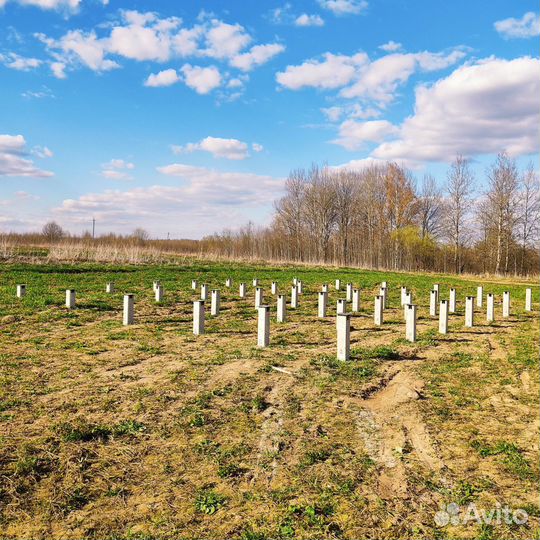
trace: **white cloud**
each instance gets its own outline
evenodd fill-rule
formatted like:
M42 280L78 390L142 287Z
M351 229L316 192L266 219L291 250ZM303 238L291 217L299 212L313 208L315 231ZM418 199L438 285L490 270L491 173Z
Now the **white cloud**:
M42 146L37 146L33 148L32 153L38 157L44 159L53 157L53 153L49 148L45 146L41 147Z
M397 133L398 129L392 124L385 120L377 120L362 122L357 122L353 120L346 120L340 125L339 132L339 137L333 142L350 150L355 150L362 147L367 142L373 142L380 143L389 136Z
M0 176L40 177L41 178L54 176L52 172L39 169L34 164L32 160L28 159L26 148L26 141L22 135L12 135L4 134L0 136Z
M171 42L170 32L180 24L180 19L173 17L166 19L158 19L154 13L142 13L135 11L124 11L123 16L127 26L120 25L113 27L108 44L109 51L131 59L141 61L146 60L165 61L170 58Z
M399 128L399 136L394 140L382 143L371 153L374 158L397 160L408 159L420 161L450 161L458 153L468 156L495 153L505 150L512 155L525 155L537 152L540 117L538 106L538 96L540 92L540 59L523 57L512 60L505 60L492 57L458 68L448 76L429 86L421 86L416 89L415 113L404 121Z
M276 76L278 83L289 89L296 90L306 87L311 87L323 89L332 89L341 88L340 96L348 99L359 98L369 100L383 106L393 100L398 86L405 83L415 71L432 71L442 69L455 63L465 56L465 52L459 48L447 53L434 53L426 51L417 53L398 53L388 54L376 60L371 62L366 54L361 52L352 56L325 54L322 61L311 59L297 66L287 66L284 72L278 72Z
M304 13L296 17L294 24L301 27L315 26L319 27L324 25L324 21L319 15L315 14L311 15Z
M264 150L264 147L260 144L256 143L252 143L252 147L253 151L258 152L260 152Z
M365 0L319 0L319 4L324 8L330 10L334 15L341 16L341 15L358 14L366 10L368 6L368 2Z
M156 169L162 174L179 180L180 184L176 186L157 185L126 190L108 190L102 193L91 193L76 199L66 199L54 212L56 218L64 225L70 227L85 227L94 216L102 229L128 233L138 226L147 228L153 235L166 235L169 231L172 237L197 238L225 227L234 228L250 219L260 221L271 214L271 201L280 196L283 188L284 179L242 172L227 172L181 164L171 164Z
M383 50L387 52L394 52L401 49L403 44L395 42L391 40L386 43L382 45L379 46L379 49Z
M43 85L40 90L33 91L29 90L22 92L21 96L26 99L36 99L51 98L55 98L54 94L52 93L51 89Z
M521 19L509 18L495 22L494 25L496 31L506 38L528 38L540 35L540 16L533 12L528 12L523 15Z
M44 62L36 58L27 57L23 57L15 53L9 53L8 55L4 55L0 54L0 61L3 62L6 67L20 71L29 71L38 67Z
M31 6L38 7L45 10L56 10L63 9L71 11L76 11L80 4L81 0L0 0L0 9L4 5L9 2L15 2L21 5L26 6Z
M199 46L199 42L204 32L204 27L197 25L190 29L184 27L176 34L172 38L172 47L175 53L181 57L185 57L197 54Z
M207 49L203 52L208 56L218 59L232 58L236 55L251 42L251 38L240 24L233 25L214 19L212 22L212 27L206 32L206 39Z
M89 68L95 71L106 71L120 67L118 63L105 57L107 45L107 41L103 39L98 39L94 31L86 34L78 30L69 32L61 38L57 45L62 51L68 55L75 55L77 59Z
M160 71L156 74L150 74L146 80L145 79L144 85L150 87L156 87L169 86L174 84L180 80L180 78L175 70L176 69L168 69Z
M111 159L108 163L102 164L102 170L101 175L105 178L113 180L131 180L132 176L126 171L135 169L134 164L126 161L122 159Z
M331 107L325 108L321 108L321 112L325 115L328 121L332 122L336 122L341 118L344 113L344 108L342 107L337 106L333 106Z
M207 67L193 66L189 64L182 65L181 71L184 77L184 81L187 86L193 89L200 94L207 94L215 88L220 86L221 82L221 76L219 70L214 66Z
M211 153L215 157L220 157L232 160L242 160L248 157L248 144L236 139L228 139L209 136L196 143L189 143L184 146L173 145L171 148L175 154L188 153L196 151L205 151Z
M283 45L274 43L274 44L257 45L252 47L249 52L238 54L231 59L230 64L235 67L244 71L250 71L255 67L265 63L278 54L284 51L286 49Z
M386 104L393 101L397 88L408 80L415 71L431 71L443 69L457 62L465 56L465 52L461 50L455 50L448 53L434 53L430 52L410 53L399 53L389 54L370 63L366 63L358 72L357 79L352 85L342 90L341 95L346 98L366 98L381 104Z
M50 65L52 71L54 76L59 79L64 79L68 76L65 74L66 64L63 62L52 62Z
M306 61L302 64L297 66L287 66L284 72L277 72L276 79L279 84L289 89L296 90L306 87L312 87L324 89L332 89L342 87L347 84L354 78L357 68L368 61L368 56L364 53L358 53L352 56L339 55L335 55L331 53L325 53L323 62L312 59Z

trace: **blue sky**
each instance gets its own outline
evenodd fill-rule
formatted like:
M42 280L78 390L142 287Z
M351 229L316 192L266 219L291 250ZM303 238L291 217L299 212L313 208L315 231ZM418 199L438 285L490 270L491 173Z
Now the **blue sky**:
M418 178L428 171L443 183L448 164L458 152L473 159L480 193L485 169L498 151L507 150L523 167L530 159L537 165L540 80L538 2L480 1L314 0L283 2L181 2L94 0L0 0L0 230L34 231L53 218L75 234L89 228L95 216L98 232L128 232L141 225L155 237L198 237L248 222L269 223L273 200L280 195L288 171L314 163L361 168L373 161L394 160L410 168Z

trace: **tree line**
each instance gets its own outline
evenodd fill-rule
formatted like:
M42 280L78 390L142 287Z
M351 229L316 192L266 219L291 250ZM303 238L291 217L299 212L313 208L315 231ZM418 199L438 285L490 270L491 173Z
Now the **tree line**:
M538 252L540 208L538 175L531 164L520 171L515 160L502 152L486 170L484 188L479 191L469 160L459 154L448 168L444 185L440 186L432 175L426 173L419 181L405 168L395 163L373 164L359 170L313 166L309 169L293 170L286 179L284 196L275 202L273 219L269 227L257 228L251 223L237 231L226 231L203 238L199 243L199 251L232 257L358 266L378 269L509 274L537 274L540 262Z

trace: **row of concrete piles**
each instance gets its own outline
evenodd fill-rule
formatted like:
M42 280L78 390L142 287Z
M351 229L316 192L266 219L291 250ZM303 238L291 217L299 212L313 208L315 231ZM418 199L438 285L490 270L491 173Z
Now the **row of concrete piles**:
M337 357L342 361L350 358L350 322L352 314L360 311L360 289L353 287L353 283L346 283L346 298L337 300L336 317L337 345ZM436 283L430 292L429 315L439 318L439 333L444 334L448 333L449 314L456 313L456 290L450 287L448 300L439 300L440 287ZM257 346L266 347L270 342L270 306L264 304L264 290L259 284L259 280L255 278L252 283L255 288L255 297L254 306L258 313ZM416 341L417 308L412 299L412 292L402 285L401 290L401 305L404 309L405 329L405 338L412 342ZM200 299L193 302L193 335L205 334L205 303L208 299L209 289L207 283L201 283L200 287ZM388 301L388 282L382 282L379 289L379 294L374 297L374 324L378 326L383 324L384 314ZM474 327L475 305L482 308L484 297L483 286L477 286L477 296L467 296L465 300L465 327ZM271 285L272 295L277 296L277 322L285 323L287 315L287 295L278 293L278 283L274 281ZM123 325L130 325L134 323L134 294L125 294L123 304ZM319 318L327 318L329 285L323 284L319 293L317 314ZM299 306L299 297L304 291L302 280L295 278L292 285L290 307L294 309ZM220 289L211 289L210 294L210 315L215 316L220 315ZM494 295L489 292L486 296L486 322L494 322ZM511 305L510 292L506 290L503 294L502 317L509 317ZM159 281L153 281L153 289L156 303L163 301L164 289ZM76 307L76 290L66 289L66 307L72 309ZM525 311L532 311L532 288L526 288ZM245 298L247 294L247 285L242 281L239 285L239 298ZM26 285L20 283L17 287L17 297L23 297L26 293ZM114 283L110 282L106 284L106 292L112 294L115 290ZM337 291L343 290L341 280L337 279L334 286ZM199 289L198 280L192 280L192 290ZM232 288L232 279L228 278L225 283L225 287ZM347 312L347 306L350 302L352 312Z

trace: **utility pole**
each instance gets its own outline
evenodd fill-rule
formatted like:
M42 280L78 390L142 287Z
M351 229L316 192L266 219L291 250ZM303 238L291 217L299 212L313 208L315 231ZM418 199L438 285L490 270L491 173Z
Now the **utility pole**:
M92 218L92 237L94 240L95 236L95 218Z

